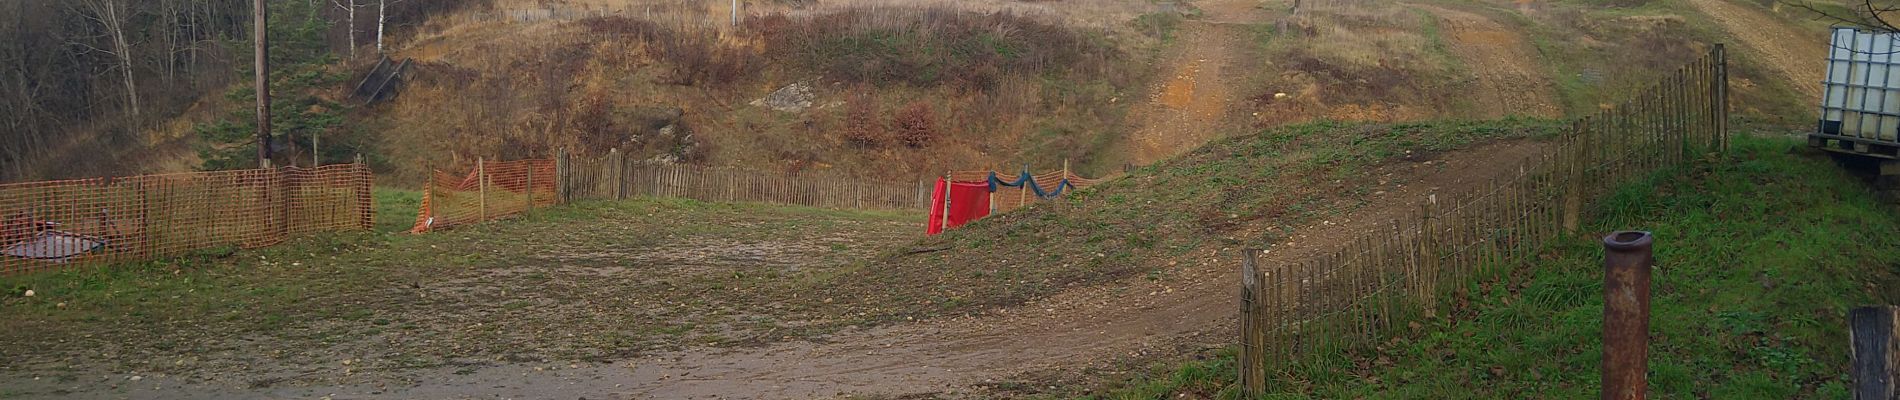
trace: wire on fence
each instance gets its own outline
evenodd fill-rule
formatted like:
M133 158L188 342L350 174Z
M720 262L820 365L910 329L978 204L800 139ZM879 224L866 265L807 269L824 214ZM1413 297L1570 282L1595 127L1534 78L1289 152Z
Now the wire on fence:
M372 174L363 164L342 164L317 167L223 171L0 184L0 273L6 274L112 263L144 261L222 247L253 248L275 244L294 237L321 232L367 229L373 227Z
M1577 121L1551 150L1525 163L1526 167L1475 192L1430 197L1411 218L1392 222L1392 229L1371 232L1352 240L1338 252L1311 259L1262 264L1255 249L1243 254L1239 382L1248 393L1265 393L1269 384L1267 370L1371 342L1422 316L1448 313L1444 299L1465 294L1469 283L1498 276L1508 266L1533 257L1532 252L1577 229L1583 214L1622 184L1661 169L1683 163L1701 152L1727 148L1726 54L1719 44L1706 56L1682 68L1623 104Z

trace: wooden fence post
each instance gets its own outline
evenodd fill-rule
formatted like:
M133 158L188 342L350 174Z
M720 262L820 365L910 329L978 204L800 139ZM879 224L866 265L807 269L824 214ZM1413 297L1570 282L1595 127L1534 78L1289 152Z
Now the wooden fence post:
M1573 124L1572 133L1561 148L1566 148L1562 158L1563 165L1557 166L1562 175L1563 187L1562 225L1564 233L1568 234L1575 233L1579 228L1583 197L1580 177L1582 170L1580 160L1582 156L1579 140L1587 136L1590 118L1586 117Z
M624 156L615 149L611 149L608 158L610 171L613 171L614 191L614 199L619 200L623 200L627 198L627 193L626 189L628 176L627 172L627 166L624 162Z
M555 170L555 184L556 200L557 204L566 204L571 202L571 178L570 176L572 168L568 149L564 147L557 151Z
M533 159L524 161L527 166L527 172L525 180L526 188L526 203L524 213L531 213L535 207L535 176L538 172L538 168Z
M375 210L373 193L374 179L373 173L363 161L363 156L359 153L355 156L354 169L361 174L358 198L358 205L361 217L361 225L363 229L374 229Z
M1257 264L1257 256L1261 250L1251 249L1243 249L1243 259L1241 271L1241 297L1242 313L1240 322L1241 330L1241 347L1237 362L1238 378L1246 395L1259 395L1265 391L1265 327L1261 325L1262 305L1258 303L1260 286Z
M1855 400L1889 400L1900 399L1900 367L1900 306L1868 306L1855 308L1849 312L1850 362L1850 370Z
M478 156L478 163L476 172L476 176L478 185L478 222L487 220L486 194L487 178L485 175L485 159Z
M1715 43L1713 51L1717 62L1716 69L1716 77L1718 81L1716 86L1717 118L1717 144L1715 148L1719 151L1726 153L1729 146L1727 135L1728 129L1728 114L1729 110L1728 99L1729 91L1727 61L1725 46L1721 43Z

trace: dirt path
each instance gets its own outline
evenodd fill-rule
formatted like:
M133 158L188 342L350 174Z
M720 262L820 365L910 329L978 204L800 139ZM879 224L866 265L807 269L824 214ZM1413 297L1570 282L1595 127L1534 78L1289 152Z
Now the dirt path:
M1483 15L1435 6L1413 4L1409 6L1425 10L1437 17L1448 34L1451 50L1463 63L1476 80L1476 118L1495 118L1511 115L1546 117L1561 117L1563 113L1554 83L1537 61L1541 58L1521 34Z
M822 398L848 395L970 397L997 396L987 384L1017 380L1027 374L1091 378L1081 370L1151 357L1174 355L1180 348L1216 345L1230 341L1237 312L1234 283L1236 248L1185 254L1176 268L1160 278L1137 277L1106 285L1071 290L1018 307L980 316L848 331L810 341L791 341L750 348L692 348L603 364L557 362L419 370L404 382L350 386L286 387L260 393L212 386L196 387L164 377L152 377L119 389L130 398L309 398L323 396L350 398ZM1518 165L1546 145L1519 139L1452 153L1403 159L1368 171L1365 181L1372 194L1363 204L1414 204L1432 193L1466 191L1516 170ZM1382 229L1410 207L1364 207L1297 229L1288 242L1274 244L1262 259L1266 264L1284 263L1336 250L1337 244L1368 230Z
M1235 248L1183 254L1175 268L1160 277L1136 277L1106 285L1070 290L1018 307L977 316L847 331L809 341L789 341L749 348L691 348L602 364L558 362L419 369L405 382L359 385L274 388L265 393L189 383L162 376L150 377L116 390L130 398L476 398L818 398L850 395L984 397L987 384L1031 374L1068 373L1154 355L1168 355L1182 347L1229 342L1236 314ZM1232 101L1229 82L1221 72L1234 64L1244 31L1222 26L1256 11L1248 0L1210 0L1200 5L1214 22L1190 24L1194 39L1185 41L1175 77L1157 93L1142 132L1144 164L1216 138ZM1413 204L1431 193L1463 191L1515 170L1519 161L1545 147L1540 143L1514 140L1443 155L1396 162L1368 171L1365 204ZM1365 207L1298 228L1288 242L1273 245L1263 262L1283 263L1335 250L1336 243L1388 223L1411 209L1407 207Z
M1153 90L1148 103L1136 109L1135 120L1140 124L1133 136L1131 161L1138 165L1146 165L1196 147L1221 136L1229 127L1229 111L1239 104L1237 94L1232 91L1240 81L1235 75L1240 70L1239 57L1251 43L1244 24L1261 21L1265 14L1258 7L1259 1L1243 0L1209 0L1193 3L1205 13L1201 19L1187 21L1175 35L1176 50L1166 57L1170 69L1166 80Z
M1732 4L1725 0L1689 0L1691 4L1714 19L1726 31L1741 41L1744 46L1736 46L1746 56L1758 61L1786 78L1790 86L1804 96L1807 104L1818 104L1820 97L1819 83L1825 79L1823 69L1827 37L1806 32L1779 19L1748 6Z

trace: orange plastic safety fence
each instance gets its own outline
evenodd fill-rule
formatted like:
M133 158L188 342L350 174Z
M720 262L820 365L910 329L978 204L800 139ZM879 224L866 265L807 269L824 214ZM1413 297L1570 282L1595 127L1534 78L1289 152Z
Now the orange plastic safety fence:
M558 201L556 186L556 163L552 160L521 160L504 162L481 161L469 172L459 176L436 170L425 192L418 219L410 232L419 233L451 226L480 222L523 212L535 208L555 205Z
M1009 211L1043 200L1026 188L997 187L993 193L990 202L992 210L997 213ZM1099 180L1085 178L1062 170L1057 170L1033 175L1036 185L1046 193L1054 191L1063 179L1068 179L1074 190L1082 189L1095 185ZM954 171L949 173L949 178L955 181L985 181L993 171L984 170L982 171ZM1019 173L995 172L1001 179L1014 181Z
M341 164L310 168L295 167L32 182L0 185L0 273L8 274L85 265L143 261L221 247L252 248L275 244L296 236L319 232L370 229L373 223L372 173L362 164Z

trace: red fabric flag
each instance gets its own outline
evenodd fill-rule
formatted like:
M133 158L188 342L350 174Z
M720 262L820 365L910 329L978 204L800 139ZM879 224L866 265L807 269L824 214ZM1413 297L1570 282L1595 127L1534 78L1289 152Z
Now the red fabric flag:
M975 220L980 219L988 215L990 210L990 188L987 182L952 182L948 191L948 197L949 203L946 212L946 228L954 228Z
M947 189L945 180L941 178L936 181L931 200L931 209L929 213L929 220L927 224L927 235L934 235L942 232L944 228L943 224L944 220L946 191Z

